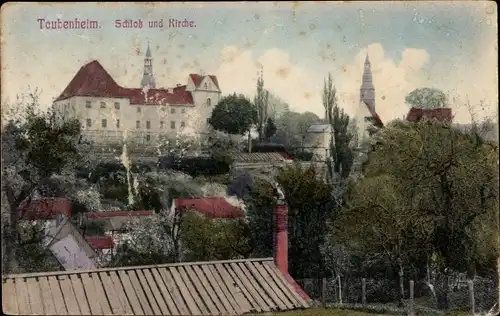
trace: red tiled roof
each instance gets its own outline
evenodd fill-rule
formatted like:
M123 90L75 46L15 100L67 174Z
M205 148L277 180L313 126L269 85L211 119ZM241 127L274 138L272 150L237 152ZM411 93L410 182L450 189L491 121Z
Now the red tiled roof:
M109 211L95 212L91 212L87 213L87 218L99 219L117 217L134 217L149 216L153 215L154 212L151 210L143 210L141 211Z
M180 198L175 200L175 204L177 208L182 209L190 210L199 212L207 217L212 219L217 218L231 218L229 219L239 218L244 216L243 210L237 207L230 204L222 197L207 197L203 198L184 199Z
M180 86L171 89L173 93L169 93L169 89L149 89L146 96L141 88L125 88L120 86L116 82L97 60L95 60L80 68L80 69L70 82L61 95L54 101L60 101L75 96L99 97L122 98L128 98L131 104L152 104L156 105L163 104L193 104L193 99L191 93L186 90L186 86Z
M42 199L32 200L28 203L29 202L25 201L19 206L19 210L21 218L27 220L42 220L55 219L57 214L61 214L70 217L72 213L71 210L71 203L68 199L62 198L46 198Z
M114 243L113 239L109 236L85 236L85 239L90 245L93 249L110 249L114 248Z
M198 88L205 77L198 74L190 74L190 76L193 81L194 85ZM209 75L209 76L214 83L218 89L220 89L217 77L212 75Z
M413 122L416 122L422 119L436 119L440 121L445 121L443 120L451 121L453 117L452 114L452 109L450 108L427 109L416 108L412 107L408 113L406 120Z
M367 103L363 101L363 102L369 110L370 114L374 120L375 126L379 127L383 127L384 125L378 114L374 111L368 103Z

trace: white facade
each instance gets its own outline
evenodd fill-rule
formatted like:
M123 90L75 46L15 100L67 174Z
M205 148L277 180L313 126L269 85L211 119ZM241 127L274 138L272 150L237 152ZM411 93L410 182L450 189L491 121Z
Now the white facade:
M312 124L308 129L307 142L306 146L313 152L313 160L322 162L327 161L327 158L330 157L330 144L333 136L332 133L332 128L330 124Z
M112 98L108 97L96 97L74 96L53 103L55 108L61 119L77 118L81 123L83 135L95 142L118 141L125 138L125 131L127 139L148 142L152 142L157 138L163 136L174 139L178 133L185 131L189 134L205 132L208 126L207 122L215 105L219 102L221 93L217 86L210 77L206 76L197 88L189 76L186 89L192 96L193 104L132 104L129 98L123 97ZM146 93L151 92L144 89ZM174 90L170 89L173 95Z
M355 117L357 129L358 137L358 142L361 146L370 136L369 131L373 124L370 120L372 117L367 104L363 101L361 101L356 112Z

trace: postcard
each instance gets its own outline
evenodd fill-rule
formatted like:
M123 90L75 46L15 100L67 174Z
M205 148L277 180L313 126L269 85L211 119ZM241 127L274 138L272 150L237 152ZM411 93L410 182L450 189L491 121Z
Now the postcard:
M403 306L426 291L432 309L464 308L440 289L453 276L466 292L471 281L489 294L497 257L498 179L498 45L497 4L490 1L295 1L291 2L119 2L79 3L6 2L1 8L2 223L2 263L4 307L13 314L172 314L239 315L255 311L284 310L330 304L388 302ZM495 305L496 299L479 297L468 305L472 310ZM380 277L373 271L391 271Z

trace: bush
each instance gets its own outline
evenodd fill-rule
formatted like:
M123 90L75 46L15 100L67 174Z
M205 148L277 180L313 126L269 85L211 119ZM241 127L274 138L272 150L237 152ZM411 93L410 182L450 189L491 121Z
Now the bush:
M103 221L97 220L88 220L84 222L80 228L83 230L83 234L87 236L101 236L105 235L105 224Z
M159 165L160 169L170 169L183 172L193 177L204 176L214 176L229 173L232 162L231 156L220 154L222 155L215 155L206 157L185 157L179 158L171 156L167 156L160 158Z

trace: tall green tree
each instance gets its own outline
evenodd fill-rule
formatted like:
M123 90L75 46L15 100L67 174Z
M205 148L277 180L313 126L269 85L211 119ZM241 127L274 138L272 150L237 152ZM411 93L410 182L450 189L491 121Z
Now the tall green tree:
M339 108L338 103L336 89L333 83L332 75L329 73L328 77L324 82L322 99L325 112L325 118L327 122L331 127L332 134L330 140L330 148L332 164L331 174L337 174L343 179L349 175L353 162L354 157L351 145L352 140L356 135L352 127L353 123L343 109Z
M183 217L179 232L183 250L183 259L186 261L199 261L226 260L247 258L250 254L251 249L249 241L250 232L247 225L243 219L209 219L195 212L188 212Z
M324 262L320 247L323 243L327 230L327 223L332 217L336 208L331 194L332 190L331 185L321 180L313 167L305 169L299 165L286 167L278 172L275 179L283 190L289 209L289 266L292 275L297 278L320 278L324 276L325 269ZM255 255L272 255L273 229L273 211L275 200L272 186L267 182L257 180L250 197L247 201L247 217L251 229Z
M486 253L491 247L484 247L485 231L493 232L497 229L478 229L484 225L497 225L491 219L497 214L498 202L498 148L496 144L487 142L472 133L459 131L448 123L427 121L415 123L395 121L377 134L377 142L364 168L364 175L349 198L349 207L354 211L345 217L352 222L344 225L345 229L352 228L354 232L358 226L373 228L352 236L366 243L366 251L377 251L375 233L392 234L385 239L388 244L377 249L392 249L397 256L391 259L394 263L403 262L402 255L409 259L408 252L417 248L425 251L425 257L437 265L443 284L437 284L439 306L444 308L448 307L447 294L448 288L446 278L450 271L467 272L470 278L475 275L477 266L486 265L485 258L494 258L495 252ZM386 212L390 221L383 222ZM368 213L373 214L378 218L371 218Z
M441 90L433 88L426 88L419 88L414 90L407 95L405 99L406 103L413 107L417 108L426 109L433 109L442 108L447 106L447 98L445 94Z
M277 128L275 124L273 119L269 117L267 120L265 127L264 134L264 139L267 141L269 141L272 136L274 136L277 130Z
M225 132L229 134L233 134L242 135L250 131L251 127L256 123L258 115L255 107L245 96L234 94L224 97L220 101L215 107L212 112L209 122L214 129Z
M270 139L274 142L282 144L291 149L302 149L305 140L307 136L307 131L310 126L315 123L318 122L319 118L315 113L309 112L300 113L291 111L286 111L275 121L277 129L275 135Z
M2 201L2 210L7 214L2 214L9 224L4 226L2 231L7 261L4 266L5 272L9 273L17 269L16 263L22 261L19 257L19 251L24 245L40 243L39 237L27 240L21 236L20 227L20 219L23 215L19 208L22 202L29 202L35 193L50 196L55 183L51 179L54 175L69 174L74 174L74 167L83 160L79 150L80 132L80 123L76 120L58 121L55 112L44 113L40 111L39 98L39 92L35 90L19 97L17 107L24 109L22 116L14 116L2 131L2 191L5 197Z
M256 95L254 99L254 104L257 110L257 116L256 125L259 137L259 141L263 141L266 137L266 125L268 121L269 94L269 92L264 89L264 83L262 70L257 80L257 88Z

